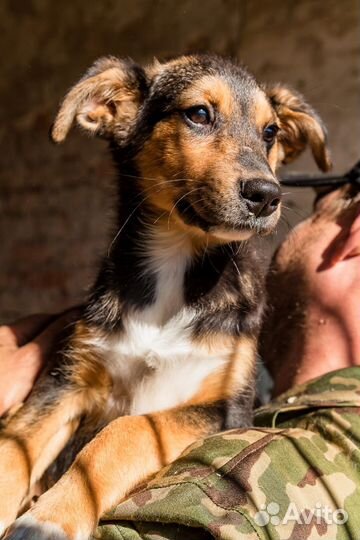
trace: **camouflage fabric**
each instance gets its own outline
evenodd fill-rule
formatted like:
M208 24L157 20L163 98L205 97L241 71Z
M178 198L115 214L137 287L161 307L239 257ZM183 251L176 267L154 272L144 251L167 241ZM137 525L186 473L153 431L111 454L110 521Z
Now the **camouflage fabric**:
M350 368L331 373L307 384L293 389L256 412L256 427L248 430L234 430L215 435L192 445L178 460L162 471L144 487L112 511L97 529L96 537L106 540L216 539L227 540L241 539L246 540L360 540L360 368Z

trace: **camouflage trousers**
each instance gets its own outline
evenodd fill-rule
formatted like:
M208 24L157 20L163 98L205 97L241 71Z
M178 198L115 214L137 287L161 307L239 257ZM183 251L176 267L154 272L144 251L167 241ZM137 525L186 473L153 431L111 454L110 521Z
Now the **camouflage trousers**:
M176 461L157 475L153 480L116 508L102 521L95 535L103 540L157 540L166 539L277 540L360 540L360 368L348 368L331 373L300 387L294 388L270 404L256 411L256 427L244 430L240 429L224 432L200 441L193 445Z

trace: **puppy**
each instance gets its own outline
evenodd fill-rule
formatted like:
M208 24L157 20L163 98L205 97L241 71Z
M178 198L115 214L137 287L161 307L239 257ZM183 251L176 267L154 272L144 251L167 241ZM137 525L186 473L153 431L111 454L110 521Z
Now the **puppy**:
M47 366L26 403L8 423L0 436L0 526L3 533L18 515L34 483L48 474L55 480L67 467L67 472L8 530L10 539L88 539L101 516L133 488L175 458L194 440L218 431L251 424L257 339L264 301L262 270L249 238L272 232L280 216L281 192L274 172L279 164L293 160L309 144L318 166L325 171L330 165L324 128L319 118L300 95L280 85L263 89L245 69L220 57L183 56L143 68L129 60L120 60L112 57L99 59L65 97L52 129L53 141L62 142L75 122L88 133L108 139L118 173L119 195L116 232L83 312L64 351Z

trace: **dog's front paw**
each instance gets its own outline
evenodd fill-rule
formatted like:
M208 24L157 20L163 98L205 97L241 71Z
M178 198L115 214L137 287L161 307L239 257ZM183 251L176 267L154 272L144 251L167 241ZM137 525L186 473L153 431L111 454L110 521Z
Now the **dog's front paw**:
M28 513L23 515L23 516L16 520L9 530L4 540L71 540L69 536L65 532L59 525L53 522L49 521L40 522Z

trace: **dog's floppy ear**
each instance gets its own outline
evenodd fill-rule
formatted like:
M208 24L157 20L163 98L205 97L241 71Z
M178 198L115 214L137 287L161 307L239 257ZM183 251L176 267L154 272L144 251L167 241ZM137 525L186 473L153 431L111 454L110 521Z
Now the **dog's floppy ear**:
M328 171L331 167L331 160L327 145L327 131L322 121L315 111L307 104L302 95L287 87L280 84L266 87L265 90L275 110L280 121L281 127L279 134L279 140L283 153L280 157L281 163L288 163L292 161L305 150L308 144L318 166L322 171Z
M84 76L66 95L61 105L51 130L51 136L54 142L62 142L66 137L74 121L89 133L106 138L113 138L120 143L126 139L136 119L139 108L147 92L147 80L144 70L131 60L120 60L114 57L105 57L97 60Z

